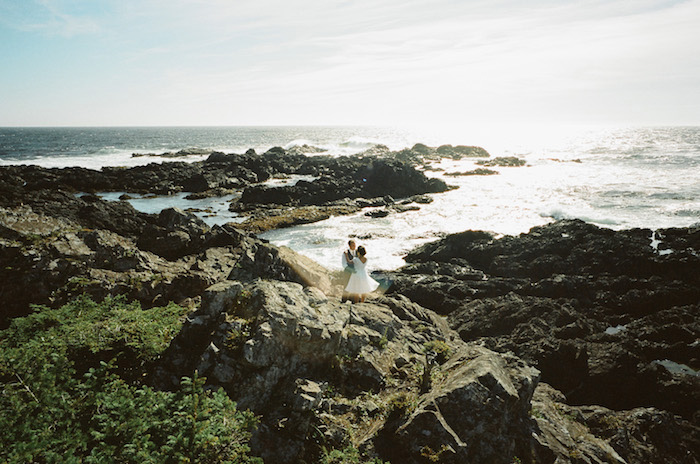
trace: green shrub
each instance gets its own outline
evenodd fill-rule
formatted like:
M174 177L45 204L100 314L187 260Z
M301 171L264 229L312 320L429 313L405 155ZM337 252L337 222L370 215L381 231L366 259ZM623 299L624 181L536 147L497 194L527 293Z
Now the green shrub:
M448 360L451 354L451 350L447 343L441 340L433 340L428 342L423 345L423 350L425 354L431 352L435 354L438 364L442 364Z
M216 392L205 391L203 378L184 378L177 392L158 391L146 386L128 383L115 373L114 362L101 362L79 374L74 357L86 352L118 353L126 349L139 359L152 360L167 347L180 326L179 318L185 311L174 305L146 310L118 298L96 303L86 297L82 297L56 310L41 308L32 315L14 320L10 328L0 333L0 462L17 463L34 462L89 463L234 463L261 462L248 456L248 440L256 422L252 413L239 411L222 389Z
M203 390L203 379L184 378L180 390L173 393L128 385L111 371L105 362L99 369L91 369L81 378L75 378L75 372L65 358L55 355L35 376L4 384L0 405L4 413L0 418L0 459L10 462L161 463L197 462L202 463L234 463L257 462L248 456L247 440L256 421L251 413L238 411L235 405L223 391L207 392Z
M400 392L390 398L387 403L387 412L390 414L395 412L407 417L411 415L418 405L418 396L414 393Z
M383 464L383 461L377 458L363 458L358 450L351 446L349 446L342 450L334 449L329 451L325 449L319 461L319 464Z
M95 302L85 295L55 310L40 306L33 306L35 312L25 317L13 319L10 328L0 332L0 347L8 360L14 360L14 365L29 367L32 358L43 356L47 352L64 354L69 357L78 354L120 351L142 361L150 361L158 357L169 345L172 339L179 331L182 324L181 319L187 310L175 304L143 310L138 302L127 303L123 296L106 298L103 302Z

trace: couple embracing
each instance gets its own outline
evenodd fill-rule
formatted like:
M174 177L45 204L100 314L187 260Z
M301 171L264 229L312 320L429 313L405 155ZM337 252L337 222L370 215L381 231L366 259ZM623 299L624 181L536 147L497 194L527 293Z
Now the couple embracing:
M371 277L369 275L366 268L367 261L365 248L362 246L357 247L354 240L348 241L348 249L344 251L342 261L343 268L346 275L347 283L345 287L345 293L351 295L352 299L355 303L365 301L365 295L377 289L380 284Z

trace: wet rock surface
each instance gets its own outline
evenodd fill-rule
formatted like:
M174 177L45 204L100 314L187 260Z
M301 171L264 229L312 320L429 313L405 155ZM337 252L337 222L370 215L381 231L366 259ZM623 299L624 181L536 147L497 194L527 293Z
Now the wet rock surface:
M524 159L513 156L508 157L497 157L492 159L486 160L480 160L475 163L477 164L490 167L494 166L509 167L516 167L525 166L526 162Z
M343 199L370 198L386 196L402 198L420 194L442 192L448 189L447 185L439 179L430 179L409 164L393 159L371 158L330 159L323 167L316 167L313 171L318 172L319 178L313 181L299 181L295 185L282 187L252 186L244 190L240 203L247 206L265 204L271 204L293 206L322 205Z
M466 171L447 172L443 175L454 177L464 176L483 175L494 175L499 174L498 172L490 169L482 168L477 168L477 169Z
M130 212L127 202L100 203L94 193L109 192L129 192L120 198L126 200L133 194L171 195L188 191L187 200L235 195L229 209L248 219L241 227L254 232L318 221L340 214L351 214L372 204L375 198L391 198L388 204L406 198L450 190L442 180L426 177L415 165L426 156L417 152L411 157L387 150L376 150L355 156L335 157L325 155L307 156L302 148L286 150L276 146L262 155L250 150L243 154L227 154L196 149L161 154L165 158L209 155L204 161L192 162L172 161L128 168L105 167L99 171L75 167L49 169L36 166L0 166L0 206L11 207L25 204L44 214L91 221L89 227L108 228L118 233L127 232L133 236L142 236L147 225L154 222L140 213ZM270 185L263 182L288 178L290 176L303 176L285 185ZM82 203L77 203L68 198L77 193L82 193ZM114 227L114 218L122 218L124 224ZM392 211L408 210L403 205L396 205ZM458 149L468 153L467 148L479 151L478 146ZM185 237L171 236L177 242L182 242ZM163 235L159 229L155 235ZM67 211L55 212L59 208Z
M307 156L296 150L289 151L276 147L261 155L250 150L244 154L226 154L214 151L203 162L174 162L154 163L129 168L107 167L97 170L75 167L49 169L36 166L2 166L0 176L0 190L5 193L4 206L20 201L26 193L45 189L84 192L122 191L136 193L170 194L178 192L200 193L220 189L245 189L242 203L316 205L340 199L391 195L397 198L426 193L445 191L447 187L442 181L427 178L409 162L401 159L393 152L370 156L360 155L341 157L323 156ZM274 177L292 174L316 176L317 180L300 182L293 186L277 188L253 185Z

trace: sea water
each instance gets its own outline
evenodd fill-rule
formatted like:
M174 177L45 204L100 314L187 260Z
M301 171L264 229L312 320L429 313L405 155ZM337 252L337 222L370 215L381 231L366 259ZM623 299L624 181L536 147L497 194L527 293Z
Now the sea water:
M527 161L524 167L496 167L497 175L452 177L444 173L475 169L475 159L435 162L428 174L460 188L431 196L434 202L420 205L420 210L392 214L383 218L369 218L366 209L354 215L333 217L325 221L267 232L260 235L276 244L289 246L331 268L340 267L340 253L349 236L367 247L371 269L393 269L404 264L402 257L413 247L451 233L472 229L488 230L498 234L518 234L556 219L578 218L600 226L615 229L642 227L652 229L700 225L700 127L608 128L545 126L480 127L476 126L432 127L434 128L316 127L69 128L0 128L0 164L35 164L47 167L81 166L98 169L104 166L123 166L170 161L161 157L132 157L133 153L154 153L173 152L192 147L240 154L251 147L260 153L274 146L290 147L306 145L318 147L335 156L346 156L382 143L394 151L420 142L434 147L445 143L483 146L493 156L517 156ZM236 196L192 201L181 196L137 198L129 200L139 210L155 213L166 207L191 208L211 225L246 219L227 211L227 202ZM177 161L199 161L206 156L191 156ZM117 199L118 194L109 194L107 199Z

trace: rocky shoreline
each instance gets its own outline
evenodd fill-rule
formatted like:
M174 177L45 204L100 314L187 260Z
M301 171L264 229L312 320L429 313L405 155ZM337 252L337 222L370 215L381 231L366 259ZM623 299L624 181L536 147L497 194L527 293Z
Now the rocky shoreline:
M325 450L353 448L368 462L377 459L395 463L698 463L700 458L700 228L612 231L578 221L559 221L516 236L495 237L484 231L464 231L412 250L403 268L385 274L394 282L388 292L356 306L341 302L338 276L294 251L259 240L253 233L380 205L388 215L429 203L431 194L451 188L441 181L427 178L420 170L441 157L489 156L479 147L415 147L395 153L381 147L354 157L308 156L275 148L261 155L250 151L242 155L213 153L202 163L169 162L127 169L107 168L100 171L12 166L0 168L0 294L3 302L0 329L30 312L32 303L58 307L85 293L97 301L116 294L141 303L143 310L172 301L190 309L182 328L159 359L144 368L140 381L157 389L174 390L182 377L197 371L211 388L222 387L241 409L250 409L261 420L250 441L251 451L271 463L318 462ZM230 208L250 216L247 223L209 227L194 215L171 207L156 215L137 212L126 201L108 202L94 194L108 191L213 195L241 192ZM273 176L311 176L313 180L275 188L260 183ZM484 164L488 166L517 165L517 159Z

